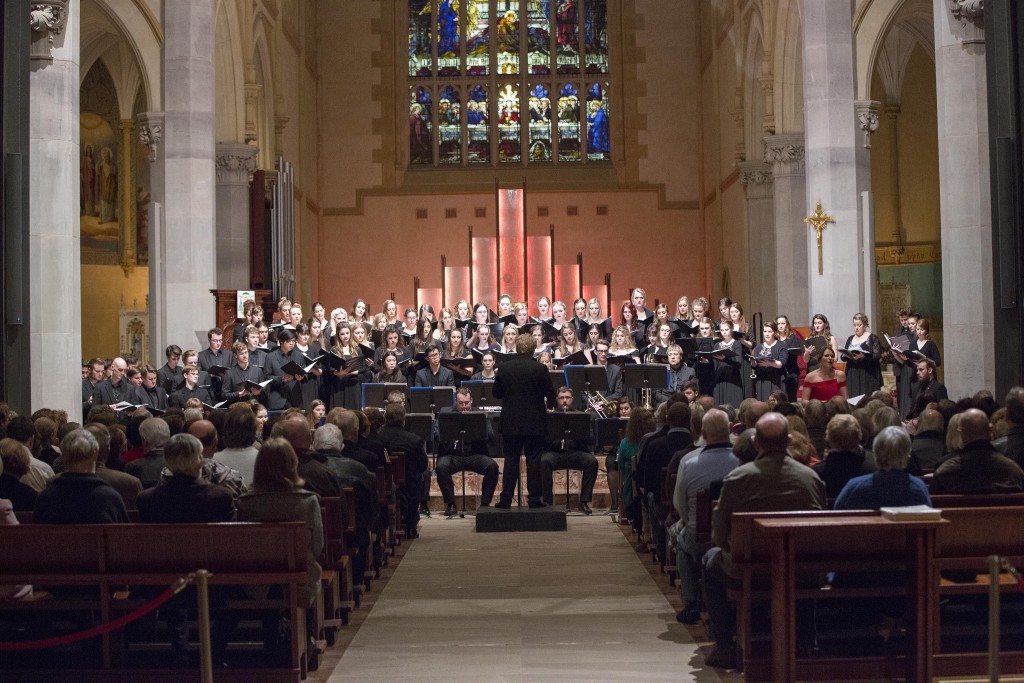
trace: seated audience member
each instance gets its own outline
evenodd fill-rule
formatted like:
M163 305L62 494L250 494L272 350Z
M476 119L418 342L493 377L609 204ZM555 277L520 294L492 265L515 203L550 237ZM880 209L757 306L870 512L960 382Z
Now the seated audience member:
M736 652L735 646L736 618L734 606L728 601L727 588L739 586L739 582L731 573L730 537L732 512L819 510L826 508L825 485L814 471L790 458L786 451L789 441L788 424L780 413L768 413L757 422L754 442L758 455L754 461L739 466L725 477L718 505L713 512L713 540L717 547L710 549L703 558L705 575L704 592L715 648L705 659L707 665L717 668L735 668Z
M697 493L702 490L708 490L739 465L739 461L733 453L729 436L730 428L727 415L718 409L713 409L703 416L701 430L707 445L679 463L673 502L680 519L676 547L676 561L680 579L680 588L683 600L683 608L677 615L677 621L686 624L696 624L700 618L699 600L700 562L708 547L697 540Z
M94 473L99 446L94 436L82 428L69 434L61 443L61 452L68 470L52 480L37 497L33 512L33 523L66 524L127 523L129 519L123 500L114 489Z
M808 438L819 454L824 454L827 448L826 431L829 420L825 403L815 399L808 402L804 407L804 414Z
M25 598L31 596L34 588L30 585L6 585L0 584L0 601L5 600L13 600ZM15 514L11 501L0 496L0 526L9 526L18 525L18 520ZM0 462L0 474L3 471L2 462Z
M255 463L258 452L255 442L256 416L248 404L238 404L227 412L223 430L224 448L213 455L213 461L235 470L239 472L246 487L251 485Z
M145 457L126 463L125 468L126 472L138 478L141 482L144 488L152 487L159 481L160 475L164 467L164 446L171 435L167 423L159 418L148 418L139 425L139 432Z
M58 424L52 419L44 415L34 419L34 425L36 429L37 437L37 441L38 459L43 462L52 467L54 463L60 454L58 445L57 434Z
M653 436L641 450L637 456L636 471L639 486L644 493L644 500L651 529L661 529L664 521L661 509L662 496L661 483L661 469L669 466L676 453L680 451L689 451L693 449L693 442L689 427L691 414L689 404L684 400L677 400L678 394L674 394L664 405L669 406L665 414L667 431L662 436ZM660 557L666 551L664 533L656 533L655 539Z
M337 476L343 489L351 486L355 498L356 554L352 561L353 582L357 584L362 583L369 556L370 533L379 529L379 500L377 494L375 476L364 466L356 460L346 457L344 451L348 449L344 444L341 431L334 425L329 423L318 427L314 433L313 446L315 453L326 459L326 464ZM354 420L356 414L347 410Z
M10 501L15 512L31 512L34 507L38 492L20 480L29 470L30 452L24 444L12 438L0 439L0 498L6 499Z
M959 421L959 429L962 445L960 451L941 464L934 474L930 488L931 494L935 495L952 493L969 494L1004 493L1024 491L1024 472L1019 465L997 452L992 446L987 416L979 409L970 409L961 414Z
M934 409L925 409L917 419L916 432L912 439L910 461L907 469L913 474L917 475L927 471L933 471L939 466L945 455L945 436L943 432L944 424L942 415Z
M314 631L309 627L315 620L315 612L312 608L320 587L321 569L318 560L323 550L324 542L321 508L316 494L303 488L304 482L298 473L298 458L292 446L286 439L272 437L263 444L257 457L254 469L252 490L239 498L236 503L238 521L255 522L303 521L310 532L307 580L305 585L301 587L298 597L300 606L307 607L307 634ZM272 647L278 621L276 617L264 623L265 646Z
M846 415L838 415L829 421L826 430L827 448L824 461L812 467L826 485L826 497L835 498L850 479L874 470L865 459L863 450L860 445L862 434L859 423L854 417Z
M122 498L128 511L137 509L136 500L143 487L139 479L125 472L110 469L106 464L110 454L111 434L108 428L100 424L90 424L85 427L97 440L99 446L95 474L115 489Z
M27 417L19 416L10 420L7 429L7 437L12 438L26 446L31 454L28 471L21 477L21 481L31 487L38 492L42 491L46 486L48 481L54 477L54 472L51 466L35 457L34 453L38 450L38 436L34 423Z
M489 456L488 445L494 438L488 421L486 439L468 442L463 445L456 442L441 442L438 448L435 470L439 487L444 500L446 516L451 517L457 515L453 477L456 472L473 472L483 476L480 503L481 508L490 505L497 485L499 470L497 463ZM461 388L456 391L455 406L442 408L441 413L473 411L472 394L468 388ZM542 455L542 475L545 472Z
M1017 386L1010 389L1006 396L1004 403L1005 411L1005 420L1008 426L1008 430L1005 436L992 444L1007 457L1024 468L1024 387Z
M416 538L418 534L417 528L419 519L420 495L423 473L427 471L428 460L424 443L422 439L405 428L406 409L404 403L390 401L385 409L385 425L378 434L389 452L405 451L406 478L404 486L400 490L403 523L409 538Z
M360 436L362 421L368 419L359 411L352 411L341 408L333 408L327 416L327 423L332 424L338 428L342 436L344 457L360 463L371 473L375 472L382 459L374 452L364 447L360 442ZM328 458L329 466L332 461Z
M230 521L234 513L233 495L224 488L203 482L199 478L203 457L203 447L200 440L190 434L178 434L168 440L164 450L165 465L172 475L160 485L146 490L137 496L140 522L184 523L189 522L215 522Z
M922 480L908 473L906 469L910 459L911 439L902 427L889 426L883 429L874 439L874 449L877 471L852 478L843 488L836 499L833 507L837 510L875 509L891 506L930 505L930 499L928 489Z
M292 446L298 460L297 472L305 482L304 487L322 497L340 497L342 486L336 474L326 463L326 457L316 454L312 449L312 435L306 418L300 411L286 417L274 426L271 437L285 438Z

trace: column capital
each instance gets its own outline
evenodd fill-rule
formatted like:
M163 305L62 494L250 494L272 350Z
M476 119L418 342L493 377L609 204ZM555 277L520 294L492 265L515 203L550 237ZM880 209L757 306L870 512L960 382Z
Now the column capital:
M769 164L759 161L747 161L738 163L740 174L740 180L745 190L748 199L763 198L770 198L773 194L773 179L772 168Z
M879 118L878 113L882 107L881 102L873 100L858 100L854 102L858 120L859 127L864 136L863 148L867 149L871 149L871 144L870 140L871 136L877 129L879 125Z
M69 10L69 0L35 0L30 3L30 24L32 32L32 40L30 58L34 60L53 61L52 50L54 42L54 36L62 34L66 26Z
M965 44L984 43L984 0L946 0L950 11L955 21L954 29L958 31L958 37Z
M163 130L164 116L163 112L146 112L139 115L137 121L139 129L139 141L149 148L149 160L151 163L156 161L158 157L158 148L162 141L163 137Z
M216 158L215 165L218 184L247 184L251 173L255 172L258 149L254 146L240 143L217 143L216 148Z
M772 164L773 176L785 175L804 174L805 140L803 133L797 134L783 134L767 136L763 139L764 149L763 159L765 163Z

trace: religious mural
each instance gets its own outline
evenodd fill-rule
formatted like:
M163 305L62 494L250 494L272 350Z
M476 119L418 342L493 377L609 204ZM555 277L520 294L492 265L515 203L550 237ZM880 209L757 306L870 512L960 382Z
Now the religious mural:
M110 75L102 62L97 62L85 77L81 90L80 143L80 218L82 258L84 263L118 264L119 216L119 177L118 160L120 148L119 143L117 98Z

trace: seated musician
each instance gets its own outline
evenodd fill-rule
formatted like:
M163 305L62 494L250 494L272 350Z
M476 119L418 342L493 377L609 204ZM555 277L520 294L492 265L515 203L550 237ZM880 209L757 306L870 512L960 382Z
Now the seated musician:
M609 389L604 395L608 401L618 401L624 397L624 383L622 371L618 366L608 363L608 359L610 344L608 340L604 339L599 339L594 346L594 353L596 364L606 368L608 384Z
M667 388L654 391L655 404L659 404L665 401L674 393L682 391L686 383L695 380L696 376L694 369L685 363L682 349L678 344L672 343L666 348L669 366L670 382Z
M455 386L455 382L454 373L449 369L440 365L441 353L439 348L432 346L426 352L427 367L422 368L416 372L413 384L416 387L428 387Z
M542 489L544 501L550 505L553 503L553 472L557 469L576 469L581 471L582 475L579 507L579 511L588 515L593 513L589 505L592 499L593 489L596 481L598 466L597 461L590 449L590 438L584 441L566 441L562 440L550 442L547 449L541 454ZM574 398L572 388L562 386L557 393L555 410L565 412L570 411Z
M452 475L457 472L468 471L483 475L480 506L485 507L490 505L497 485L499 469L495 461L488 454L488 443L494 438L489 421L487 427L487 440L468 443L464 445L458 442L442 442L438 448L435 470L439 487L445 504L445 515L450 518L457 514L454 495L454 485ZM444 407L440 413L461 412L473 411L472 394L469 389L464 387L457 390L455 398L455 407Z

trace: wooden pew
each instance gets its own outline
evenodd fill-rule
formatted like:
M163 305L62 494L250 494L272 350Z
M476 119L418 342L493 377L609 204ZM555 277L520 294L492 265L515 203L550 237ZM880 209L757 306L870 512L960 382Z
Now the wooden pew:
M968 507L1001 507L1024 506L1024 493L1008 493L1004 494L983 494L975 495L949 494L931 495L931 507L942 509Z
M952 522L939 528L933 562L934 580L937 586L934 597L933 622L930 629L932 634L936 674L942 676L983 676L988 674L988 651L943 652L941 646L941 616L939 601L952 596L986 595L989 589L988 556L994 554L1005 557L1017 567L1024 567L1024 506L989 507L944 507L942 516ZM1000 672L1005 675L1024 674L1024 645L1000 652ZM1000 590L1005 595L1019 594L1011 577L1006 573L1000 575ZM942 570L959 570L955 581L941 574ZM1005 499L1021 497L1016 494L984 497Z
M352 586L352 570L344 533L343 518L343 498L328 498L320 498L324 535L324 550L320 559L322 570L321 584L323 595L324 612L323 625L325 638L330 646L334 644L337 630L344 624L348 624L348 614L353 607Z
M27 525L0 528L0 545L4 550L4 582L42 586L77 586L97 588L95 604L85 606L98 612L101 622L145 604L150 598L121 591L126 586L164 587L200 568L211 571L211 586L285 586L284 597L243 597L226 601L223 608L249 610L286 609L292 629L288 667L273 669L226 669L218 673L218 681L295 682L306 676L307 648L305 606L298 604L296 595L307 579L309 533L302 521L279 523L62 525ZM121 669L114 666L112 639L122 637L116 632L101 638L102 668L98 670L77 670L63 673L77 681L198 681L198 673L179 669ZM69 609L67 601L0 601L0 612L15 610ZM42 668L23 671L5 671L14 681L60 680L60 671Z
M769 541L757 527L757 519L811 519L826 520L863 517L878 517L878 511L797 511L791 512L750 512L733 514L730 535L730 545L734 575L739 578L740 587L727 592L735 602L737 613L737 657L747 681L772 681L772 658L769 653L752 648L751 620L753 602L770 602L773 594L766 583L771 575L771 555ZM901 571L907 568L905 535L897 534L882 538L866 535L832 533L824 534L820 542L798 545L796 558L798 574L817 574L838 569L854 571ZM801 679L824 680L865 676L885 670L886 662L880 658L855 659L801 660L796 663ZM821 583L797 587L792 594L796 599L851 598L905 595L906 589L899 586L832 588ZM795 621L795 613L789 617Z

